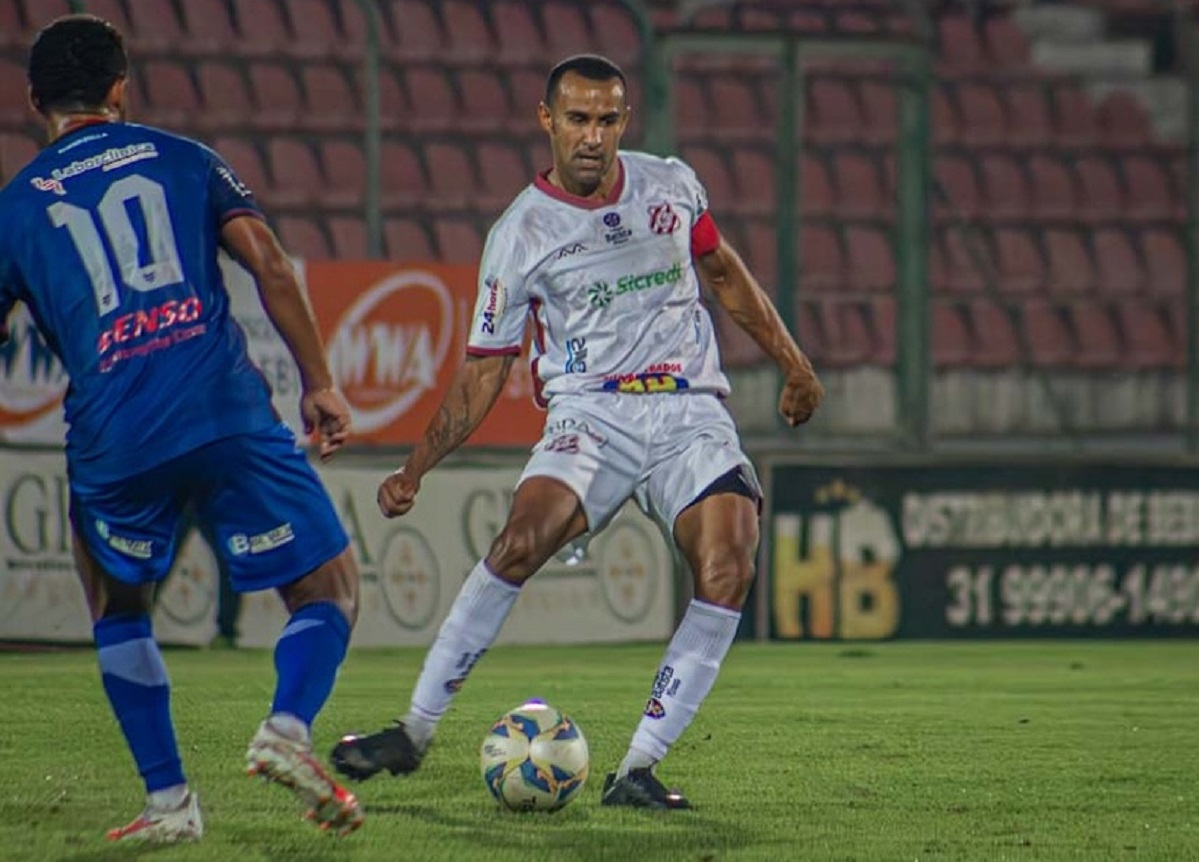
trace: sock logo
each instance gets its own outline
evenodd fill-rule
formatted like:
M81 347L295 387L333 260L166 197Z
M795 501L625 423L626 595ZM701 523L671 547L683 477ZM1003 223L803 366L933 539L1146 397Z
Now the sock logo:
M487 649L482 649L475 652L465 651L456 663L455 669L459 672L458 676L447 681L444 685L444 689L447 694L456 694L462 687L474 666L486 653Z
M666 713L665 708L659 699L652 697L647 701L643 714L647 717L656 720L662 719Z

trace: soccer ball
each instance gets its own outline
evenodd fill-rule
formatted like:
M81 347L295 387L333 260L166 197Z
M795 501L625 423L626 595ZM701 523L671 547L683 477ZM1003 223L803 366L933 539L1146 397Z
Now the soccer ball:
M530 701L502 715L491 728L481 746L480 763L483 780L494 797L509 810L556 812L576 797L584 785L589 772L589 749L582 731L571 719L554 707L539 701Z

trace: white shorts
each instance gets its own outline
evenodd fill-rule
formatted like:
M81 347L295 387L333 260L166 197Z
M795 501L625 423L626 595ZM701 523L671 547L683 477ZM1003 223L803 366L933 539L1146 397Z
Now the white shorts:
M761 496L760 484L749 458L742 451L734 422L719 397L705 393L644 395L600 392L553 397L543 434L519 480L541 475L559 480L577 494L587 519L590 534L598 532L631 495L641 508L671 532L678 515L721 475L740 467L748 484Z

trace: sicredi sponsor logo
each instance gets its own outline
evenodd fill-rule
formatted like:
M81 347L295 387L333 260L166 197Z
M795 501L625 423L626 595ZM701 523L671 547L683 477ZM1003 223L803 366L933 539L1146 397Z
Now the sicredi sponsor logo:
M424 395L436 388L438 370L444 363L453 340L453 300L447 287L435 274L420 270L406 270L386 278L365 291L345 312L334 328L329 344L329 360L335 379L352 406L354 426L363 433L381 430L411 409Z
M607 282L597 281L588 288L589 303L594 307L605 308L621 295L642 291L666 285L675 284L683 278L682 264L676 261L671 267L646 274L627 275L619 278L614 287Z

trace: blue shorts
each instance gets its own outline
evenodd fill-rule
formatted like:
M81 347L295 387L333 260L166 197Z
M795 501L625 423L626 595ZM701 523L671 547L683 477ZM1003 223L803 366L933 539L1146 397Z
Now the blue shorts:
M322 483L287 427L281 424L263 431L220 439L123 481L96 485L71 480L71 522L102 569L121 582L136 584L161 581L172 568L188 505L216 542L214 550L223 560L234 590L241 592L268 589L294 582L344 551L349 539Z

